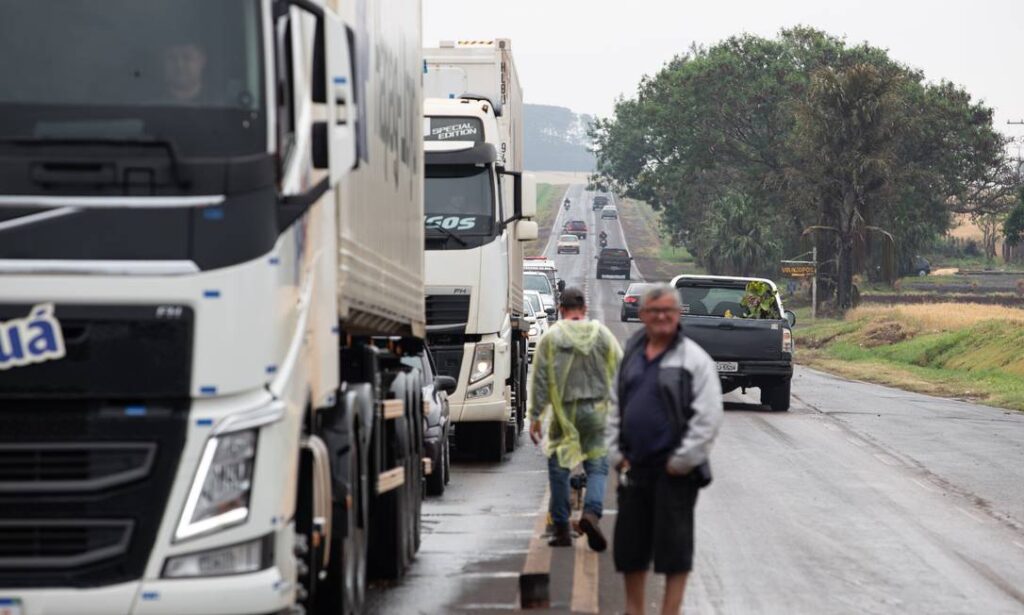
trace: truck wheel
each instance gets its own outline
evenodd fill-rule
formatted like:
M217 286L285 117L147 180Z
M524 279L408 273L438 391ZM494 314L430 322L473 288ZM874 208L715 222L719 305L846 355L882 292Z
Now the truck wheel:
M768 406L774 411L779 412L788 411L790 406L791 379L787 378L778 382L773 386L761 388L761 403Z
M404 573L408 559L409 547L408 543L412 537L409 520L411 516L410 503L408 499L408 485L403 484L390 491L377 495L372 500L370 508L370 520L369 567L372 579L399 580ZM390 421L396 423L402 423L401 427L405 427L405 418ZM373 476L378 476L380 472L375 472ZM412 477L406 476L407 482Z
M509 453L514 452L517 447L518 441L518 436L516 428L518 420L516 417L512 417L505 427L504 446L504 452Z
M433 472L427 476L426 483L426 490L428 495L433 496L443 496L448 480L447 477L447 459L449 452L449 444L447 438L442 431L442 442L437 459L432 459Z

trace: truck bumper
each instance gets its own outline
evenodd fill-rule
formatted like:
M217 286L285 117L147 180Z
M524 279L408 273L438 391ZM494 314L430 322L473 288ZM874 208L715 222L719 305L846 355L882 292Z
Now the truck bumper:
M285 611L293 602L295 589L282 583L280 573L275 567L255 573L231 576L196 579L169 579L128 583L93 589L60 588L0 590L0 595L21 601L21 612L25 615L111 615L118 614L143 615L180 615L184 613L199 615L269 614Z

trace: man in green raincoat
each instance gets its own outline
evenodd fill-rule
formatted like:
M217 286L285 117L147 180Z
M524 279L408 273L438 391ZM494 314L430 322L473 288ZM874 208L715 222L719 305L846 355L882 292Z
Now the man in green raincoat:
M570 471L581 463L587 476L586 497L579 527L587 535L589 547L601 552L608 546L599 526L602 510L608 467L605 432L608 415L617 411L612 402L612 391L622 351L613 334L602 323L586 319L587 308L583 292L575 288L569 288L562 292L560 303L561 319L539 340L535 351L530 399L531 439L539 444L543 436L542 416L549 415L545 452L549 458L550 512L554 528L550 546L571 546L569 485Z

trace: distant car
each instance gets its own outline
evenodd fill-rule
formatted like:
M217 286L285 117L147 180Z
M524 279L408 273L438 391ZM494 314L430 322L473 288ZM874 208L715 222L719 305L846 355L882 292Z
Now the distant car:
M592 204L592 210L596 211L601 209L608 204L608 197L603 195L598 195L593 198Z
M542 298L543 310L548 314L548 318L551 322L557 319L557 308L555 290L544 272L530 272L523 273L523 287L524 291L530 290L538 292Z
M618 219L618 212L616 207L612 205L607 205L602 208L601 213L601 220L611 219L613 220Z
M619 294L623 297L620 312L620 321L625 322L639 318L639 312L640 300L645 291L653 285L649 283L633 283L624 291L619 291Z
M598 261L597 266L596 277L600 279L608 275L623 275L626 280L630 280L630 274L632 258L627 250L622 248L604 248L596 258Z
M913 270L916 275L920 277L930 275L931 269L930 261L922 256L915 257Z
M554 261L544 256L532 256L530 257L525 257L523 263L524 272L528 271L533 272L542 272L547 276L551 284L556 290L556 304L560 293L564 288L565 282L558 278L558 272Z
M535 315L539 317L538 322L541 335L551 327L550 322L547 318L547 313L544 307L544 303L540 293L536 291L524 290L524 303L529 303Z
M576 235L568 234L564 234L559 237L557 244L557 253L560 254L569 253L580 254L580 240Z
M423 376L424 423L423 436L424 453L430 460L431 473L426 476L426 491L428 495L441 496L450 480L450 448L451 426L448 396L456 391L457 383L454 378L437 374L432 356L426 347L421 353L402 356L401 362L409 367L420 370Z
M581 240L585 240L587 237L587 224L582 220L573 220L566 222L563 229L563 233L576 235Z
M527 349L528 351L528 359L532 361L538 340L544 332L543 323L547 324L547 319L546 314L537 312L529 299L524 299L524 306L525 320L529 324Z

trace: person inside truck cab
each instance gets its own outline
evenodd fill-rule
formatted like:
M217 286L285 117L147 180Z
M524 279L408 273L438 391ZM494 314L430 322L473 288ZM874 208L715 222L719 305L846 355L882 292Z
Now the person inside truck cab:
M204 72L207 61L206 53L199 44L189 41L172 43L164 48L161 54L161 61L166 95L176 104L198 103L203 93Z

